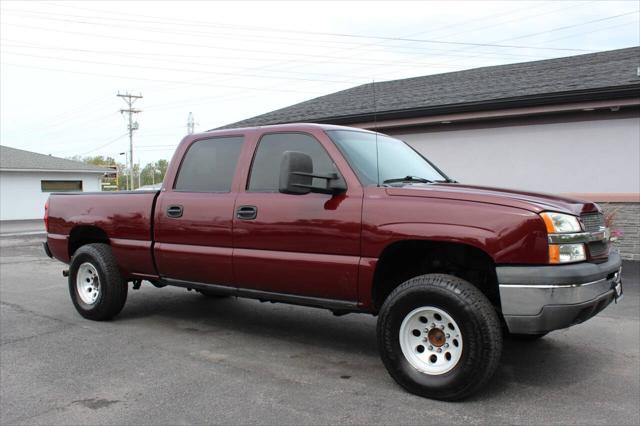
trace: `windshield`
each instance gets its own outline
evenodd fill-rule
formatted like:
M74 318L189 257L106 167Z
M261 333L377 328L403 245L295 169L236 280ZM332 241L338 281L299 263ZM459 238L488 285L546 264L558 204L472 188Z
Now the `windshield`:
M403 183L448 181L445 177L425 159L404 142L381 134L377 134L378 153L376 155L376 134L367 132L344 130L331 130L326 132L343 154L357 175L363 185L374 185L381 184L386 181ZM379 177L378 175L377 164L379 164Z

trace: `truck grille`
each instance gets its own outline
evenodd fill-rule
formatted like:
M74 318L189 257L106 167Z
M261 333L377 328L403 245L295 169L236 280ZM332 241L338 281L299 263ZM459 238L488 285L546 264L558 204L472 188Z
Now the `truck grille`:
M604 216L600 213L589 213L581 215L581 220L585 227L585 231L590 232L595 232L599 231L601 226L604 226Z
M599 213L589 213L581 215L581 220L587 232L596 232L601 230L601 227L605 226L603 214ZM591 258L598 261L605 261L608 257L609 245L607 241L593 241L588 244L589 253Z
M591 256L591 257L596 258L600 257L605 256L608 254L608 245L606 242L602 241L595 241L588 244L589 252Z

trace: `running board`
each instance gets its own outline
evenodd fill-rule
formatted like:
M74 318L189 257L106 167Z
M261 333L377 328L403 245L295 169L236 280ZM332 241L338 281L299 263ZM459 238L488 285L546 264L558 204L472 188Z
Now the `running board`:
M338 300L296 295L241 288L215 284L210 284L179 280L168 278L163 278L159 281L165 285L175 286L190 289L211 291L223 295L229 295L239 297L255 299L262 301L285 303L297 305L322 308L340 312L363 312L356 302L351 302Z

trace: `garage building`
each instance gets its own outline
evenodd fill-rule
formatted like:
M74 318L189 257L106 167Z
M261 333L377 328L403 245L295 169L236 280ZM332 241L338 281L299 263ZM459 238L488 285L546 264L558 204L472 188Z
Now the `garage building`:
M296 122L310 122L339 124L377 130L405 140L453 178L461 182L567 195L600 203L613 221L612 229L618 230L620 250L626 259L640 260L640 47L629 48L570 57L480 68L442 74L367 84L317 98L225 126L229 128Z
M0 146L0 222L8 221L42 219L44 211L44 205L51 192L68 192L101 191L101 182L103 175L111 170L79 162L36 153L4 146Z

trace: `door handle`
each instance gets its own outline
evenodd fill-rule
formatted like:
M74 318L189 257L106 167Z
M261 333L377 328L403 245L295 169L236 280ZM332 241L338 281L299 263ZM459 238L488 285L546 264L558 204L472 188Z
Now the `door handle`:
M241 220L251 220L256 219L257 215L257 207L255 206L250 206L244 205L246 206L240 206L236 211L236 217Z
M179 205L172 205L167 208L166 213L168 217L174 218L178 218L182 216L183 214L183 206Z

